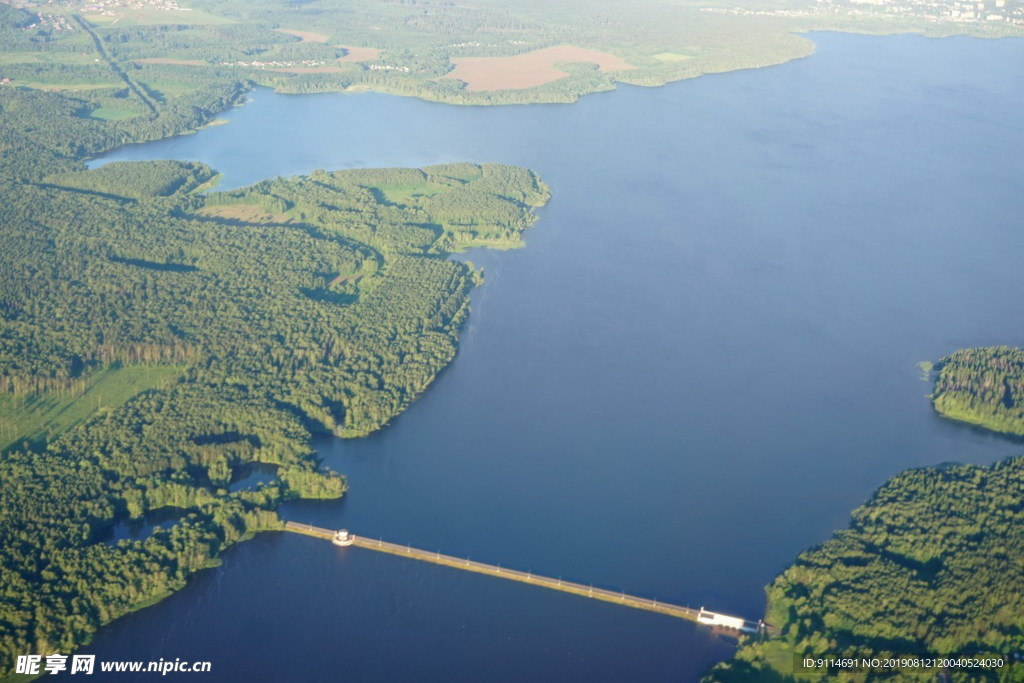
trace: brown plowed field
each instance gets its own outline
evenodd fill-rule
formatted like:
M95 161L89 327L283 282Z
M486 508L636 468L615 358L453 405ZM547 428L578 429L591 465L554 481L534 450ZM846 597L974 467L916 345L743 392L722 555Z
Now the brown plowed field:
M607 53L571 46L556 46L509 57L478 57L454 59L455 69L443 77L456 79L466 82L466 91L491 91L529 88L557 80L569 74L554 67L557 63L580 62L597 64L600 71L605 73L636 68L620 57Z

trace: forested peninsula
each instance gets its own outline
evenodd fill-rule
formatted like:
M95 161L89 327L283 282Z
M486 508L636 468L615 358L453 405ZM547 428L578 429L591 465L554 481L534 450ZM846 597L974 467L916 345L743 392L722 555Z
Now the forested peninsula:
M932 400L935 410L944 417L969 423L997 432L1024 437L1024 350L1007 346L961 349L940 360L933 368L937 374Z
M273 508L293 497L337 497L346 489L341 475L318 468L311 444L312 433L362 436L382 427L418 397L456 354L459 330L469 311L469 292L482 275L447 254L472 246L515 247L549 192L529 170L499 165L454 164L429 168L327 172L270 180L239 190L215 193L216 172L201 164L170 161L118 163L87 171L82 158L124 142L155 138L205 123L245 89L238 83L210 83L203 92L130 119L102 120L81 113L88 104L66 93L7 87L0 92L3 117L0 225L0 523L0 678L11 672L17 654L68 652L84 644L99 626L180 588L191 573L215 563L221 550L255 531L282 526ZM123 520L145 518L157 510L176 513L177 521L143 539L110 541L110 529ZM254 462L275 469L273 482L250 489L231 486ZM138 96L119 88L100 97L135 107Z
M965 680L1024 680L1024 536L1024 455L987 466L949 464L911 470L894 477L853 513L850 526L819 546L805 552L767 587L766 621L776 630L774 636L744 641L734 659L716 666L706 677L706 681L787 680L819 680L822 672L801 669L797 662L802 656L865 657L984 654L1004 656L1007 665L999 671L956 673ZM1009 435L1024 436L1024 351L1010 346L962 349L936 362L933 404L938 414ZM903 670L889 674L911 680L934 680L940 670ZM833 672L839 679L862 680L871 672Z

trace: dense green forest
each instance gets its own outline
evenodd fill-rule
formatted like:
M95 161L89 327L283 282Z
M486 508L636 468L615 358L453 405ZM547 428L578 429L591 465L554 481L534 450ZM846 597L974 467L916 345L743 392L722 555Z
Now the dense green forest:
M971 423L995 431L1024 437L1024 350L1005 346L959 350L940 360L935 366L937 376L932 401L937 412L945 417Z

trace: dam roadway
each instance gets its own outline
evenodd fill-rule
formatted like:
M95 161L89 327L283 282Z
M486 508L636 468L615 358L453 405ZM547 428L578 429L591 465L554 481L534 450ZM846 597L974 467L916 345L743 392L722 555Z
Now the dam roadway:
M764 629L762 622L756 622L714 613L707 610L681 606L656 600L549 577L429 551L347 533L345 544L422 561L577 595L642 610L653 612L722 628L726 631L756 633ZM338 531L292 522L286 522L284 531L300 534L334 542Z

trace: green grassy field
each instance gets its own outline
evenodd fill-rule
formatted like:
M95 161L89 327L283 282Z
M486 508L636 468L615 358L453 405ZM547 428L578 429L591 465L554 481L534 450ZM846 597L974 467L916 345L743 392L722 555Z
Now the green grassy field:
M690 55L672 52L663 52L652 55L656 60L667 62L685 61L694 58Z
M17 64L92 64L100 62L93 50L87 50L83 52L73 52L64 50L59 52L23 51L0 52L0 65Z
M183 82L155 81L148 81L140 78L150 90L155 91L166 98L178 97L185 94L195 91L195 87Z
M127 367L106 369L90 377L84 391L76 395L63 396L54 394L15 397L8 395L0 396L0 449L5 449L15 443L23 441L36 442L51 439L81 423L101 410L118 407L140 392L163 385L181 372L181 368L176 366L147 366L143 367Z
M413 184L400 184L384 185L379 188L385 200L392 204L405 206L416 205L418 199L435 196L444 192L449 188L431 183L415 183Z

